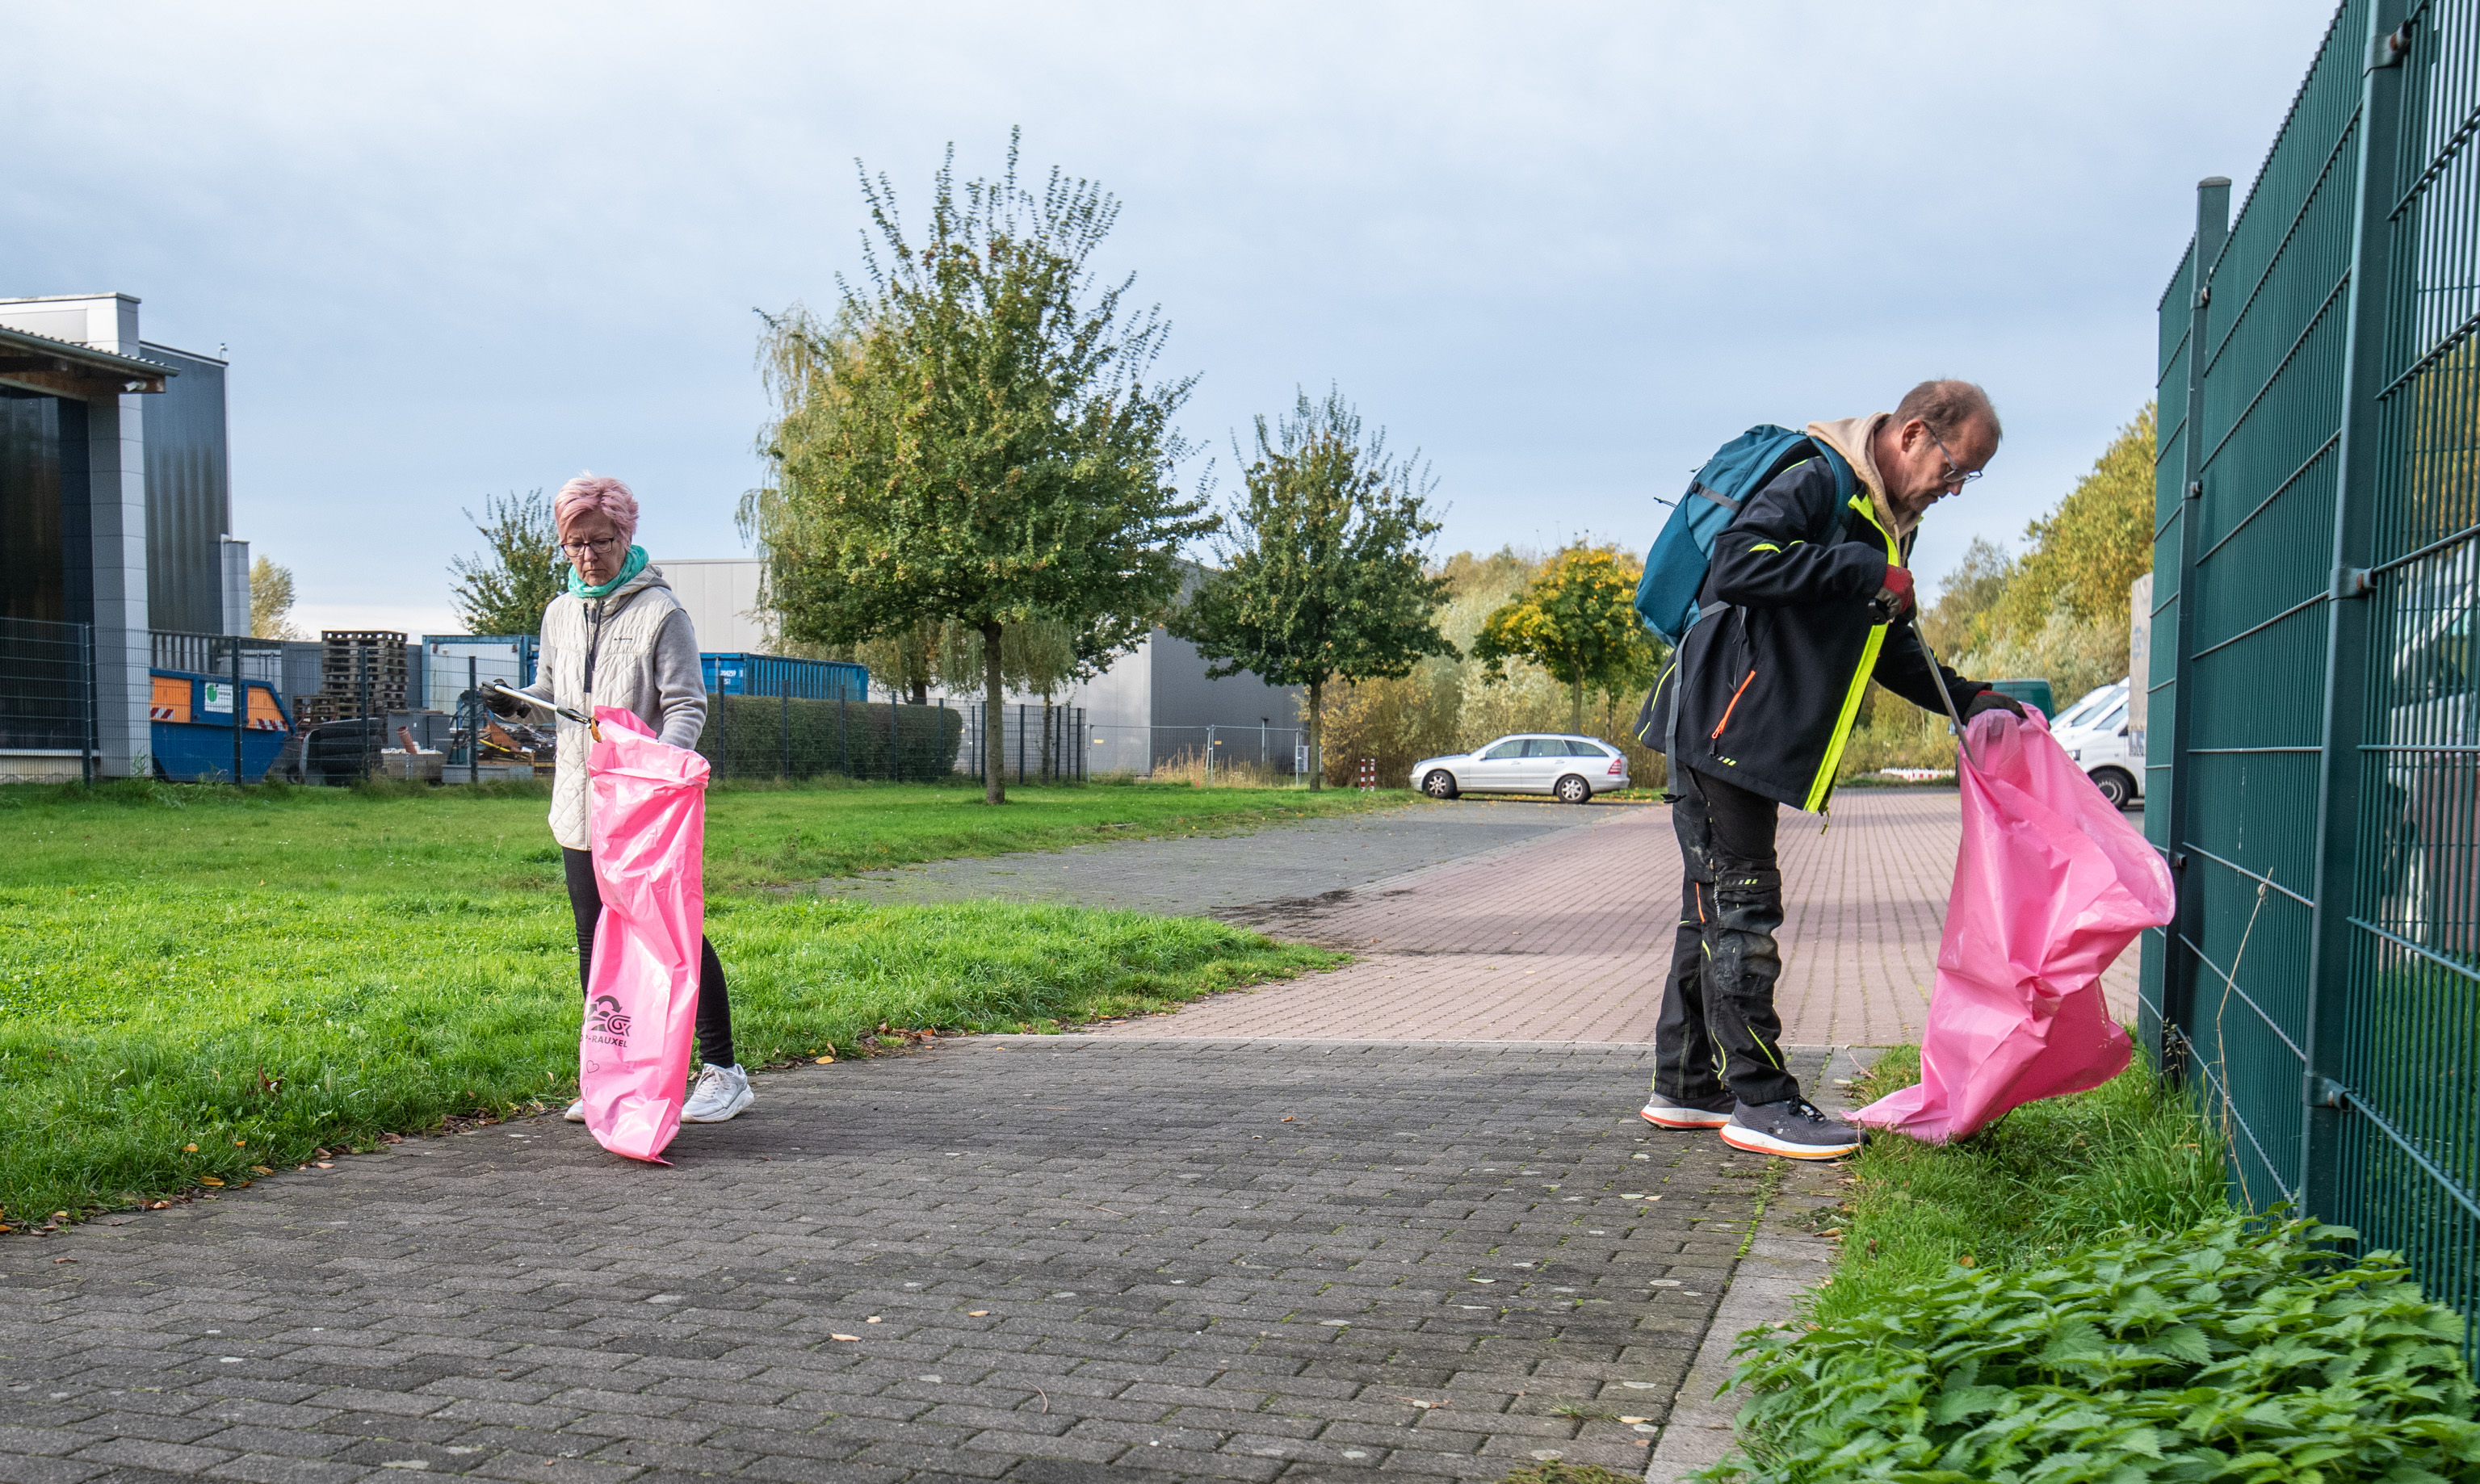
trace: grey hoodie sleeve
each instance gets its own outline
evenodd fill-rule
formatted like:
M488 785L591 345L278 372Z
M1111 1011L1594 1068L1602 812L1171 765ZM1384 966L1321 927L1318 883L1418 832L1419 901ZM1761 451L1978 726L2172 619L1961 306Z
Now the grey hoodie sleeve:
M694 749L704 729L708 708L700 657L689 614L676 609L662 622L654 646L653 661L660 719L659 737L665 744L684 749Z

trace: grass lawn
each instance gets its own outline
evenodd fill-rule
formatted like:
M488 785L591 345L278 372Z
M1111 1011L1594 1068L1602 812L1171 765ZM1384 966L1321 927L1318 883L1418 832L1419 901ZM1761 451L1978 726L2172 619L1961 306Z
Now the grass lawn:
M573 1096L579 1010L573 933L541 788L251 791L135 782L93 790L0 790L0 1224L124 1204L300 1161L322 1147L369 1146L380 1134ZM1334 959L1205 920L996 903L867 908L753 888L891 864L1111 838L1195 833L1402 802L1353 794L1145 787L1013 790L1005 810L955 787L868 786L716 791L710 800L708 849L709 929L731 974L738 1054L744 1065L853 1050L877 1025L1013 1031L1154 1009L1213 990L1300 973Z
M2025 1105L1974 1137L1939 1147L1897 1135L1873 1134L1848 1166L1847 1208L1837 1215L1843 1252L1831 1280L1807 1302L1811 1319L1835 1324L1880 1311L1898 1290L1950 1276L1958 1265L2003 1271L2042 1266L2078 1247L2122 1236L2171 1236L2229 1212L2218 1136L2181 1094L2164 1088L2142 1053L2116 1080L2086 1093ZM1919 1081L1918 1048L1901 1046L1880 1058L1859 1093L1870 1101Z

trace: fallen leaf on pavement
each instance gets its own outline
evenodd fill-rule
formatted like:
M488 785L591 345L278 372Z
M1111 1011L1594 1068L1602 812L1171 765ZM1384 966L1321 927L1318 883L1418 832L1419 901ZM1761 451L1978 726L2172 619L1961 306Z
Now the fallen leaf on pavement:
M210 1187L221 1188L225 1183L221 1179L211 1176L201 1177L201 1184Z
M968 1317L987 1317L990 1311L968 1311Z
M865 1318L865 1322L868 1324L874 1324L882 1322L882 1317L871 1316Z
M53 1260L54 1264L74 1263L78 1261L75 1257L60 1257Z
M860 1339L858 1336L839 1333L831 1333L830 1339L837 1342L853 1343L858 1343Z
M836 1059L831 1056L821 1056L815 1059L815 1064L832 1064Z

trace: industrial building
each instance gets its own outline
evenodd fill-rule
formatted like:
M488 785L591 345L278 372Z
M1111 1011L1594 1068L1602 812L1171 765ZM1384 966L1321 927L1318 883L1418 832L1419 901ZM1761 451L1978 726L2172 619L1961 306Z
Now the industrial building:
M144 341L134 295L105 294L0 299L0 780L127 776L149 763L155 634L246 634L248 546L232 538L223 359Z

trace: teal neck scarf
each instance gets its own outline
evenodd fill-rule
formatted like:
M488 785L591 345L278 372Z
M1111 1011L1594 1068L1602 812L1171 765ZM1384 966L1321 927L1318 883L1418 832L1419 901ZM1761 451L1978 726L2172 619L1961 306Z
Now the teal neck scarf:
M632 544L620 573L608 582L597 585L585 584L578 568L572 564L569 573L567 590L569 594L582 598L600 599L607 596L641 574L650 563L644 548Z

